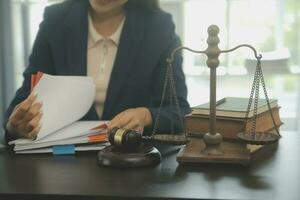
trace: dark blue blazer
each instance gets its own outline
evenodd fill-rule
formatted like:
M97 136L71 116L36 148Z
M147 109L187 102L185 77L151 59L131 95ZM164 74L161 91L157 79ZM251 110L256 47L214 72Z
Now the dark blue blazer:
M102 120L110 120L117 114L129 108L140 107L146 107L150 109L153 119L157 116L158 110L160 103L166 68L166 59L169 55L172 49L180 45L180 41L175 32L175 28L170 15L162 11L146 11L129 4L126 7L126 18L121 36L116 58L111 75L103 112ZM24 73L24 81L22 87L17 91L15 96L6 113L6 123L15 106L25 99L30 94L30 79L32 74L38 71L54 75L80 75L85 76L87 73L87 64L88 12L89 4L87 0L72 0L45 8L44 19L41 24L33 47L32 53L29 59L29 64ZM175 56L174 66L174 75L176 83L176 89L182 114L189 112L189 105L187 101L187 90L184 75L181 66L182 62L182 58L180 54ZM171 127L171 123L175 119L176 130L180 129L178 118L175 116L174 109L168 108L168 96L160 115L159 132L169 132ZM95 120L99 119L93 106L82 120ZM11 140L10 136L6 134L6 139ZM147 131L151 131L151 126Z

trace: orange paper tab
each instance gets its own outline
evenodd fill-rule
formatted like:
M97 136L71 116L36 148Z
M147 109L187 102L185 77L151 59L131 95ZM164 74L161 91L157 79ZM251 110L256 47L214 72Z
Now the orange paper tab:
M88 141L91 142L103 142L108 141L108 137L106 133L102 133L100 134L89 136L88 137Z
M43 73L41 72L37 72L37 74L32 74L31 77L31 91L33 91L33 89L42 77L43 75Z

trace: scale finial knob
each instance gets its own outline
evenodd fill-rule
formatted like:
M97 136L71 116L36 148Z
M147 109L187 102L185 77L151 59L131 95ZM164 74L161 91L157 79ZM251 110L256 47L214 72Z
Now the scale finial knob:
M211 36L217 36L219 32L219 29L217 25L210 25L208 28L208 34Z
M213 68L217 68L219 64L219 60L218 58L221 52L221 51L218 46L218 45L220 41L218 36L219 30L218 26L214 25L210 25L207 31L209 36L208 35L207 42L208 46L206 50L206 54L208 58L206 62L208 67Z

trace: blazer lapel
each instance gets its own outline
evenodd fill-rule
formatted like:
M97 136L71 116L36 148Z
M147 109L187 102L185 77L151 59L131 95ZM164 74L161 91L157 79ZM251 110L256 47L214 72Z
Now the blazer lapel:
M68 14L65 20L66 28L65 36L66 46L65 44L66 50L66 55L65 53L66 58L67 72L70 75L87 75L87 48L88 26L87 16L88 10L88 1L78 1L72 5Z
M116 113L112 111L114 107L118 101L118 98L121 92L122 87L128 75L132 72L132 68L134 64L135 57L136 57L141 45L141 41L143 34L144 28L144 24L141 16L136 14L135 10L128 9L126 13L126 18L122 32L119 45L117 54L113 69L111 75L106 97L104 109L103 114L103 119L111 119Z

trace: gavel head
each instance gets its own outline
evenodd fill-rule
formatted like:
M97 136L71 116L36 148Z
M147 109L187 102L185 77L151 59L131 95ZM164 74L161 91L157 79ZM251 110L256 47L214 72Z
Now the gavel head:
M133 152L137 150L142 143L142 134L136 131L115 127L110 131L109 136L109 140L110 144L114 146L118 149L125 152Z

